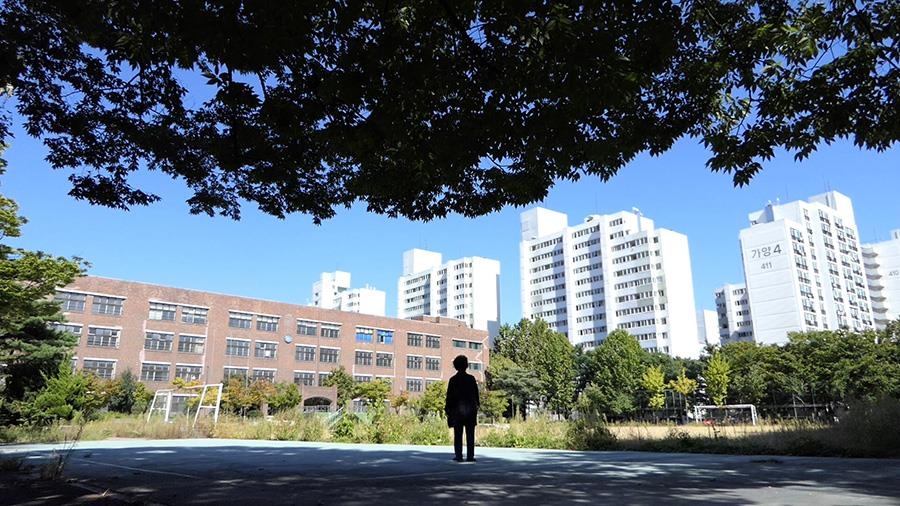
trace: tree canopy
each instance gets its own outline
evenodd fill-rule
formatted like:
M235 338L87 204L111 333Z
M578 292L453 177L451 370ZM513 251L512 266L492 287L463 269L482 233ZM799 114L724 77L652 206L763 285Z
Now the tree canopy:
M541 200L556 181L592 176L607 180L639 153L662 154L681 138L696 138L710 150L709 169L732 174L735 185L745 185L780 148L802 158L834 139L848 138L861 147L884 151L900 139L900 49L897 39L900 3L890 0L694 0L510 2L496 0L416 2L204 2L173 0L146 2L9 0L0 4L0 86L5 86L28 134L44 140L52 167L71 170L72 196L119 209L152 203L161 197L137 187L135 171L155 169L183 182L193 194L187 201L191 212L238 217L245 200L274 216L305 212L317 222L335 215L335 209L363 200L372 212L425 220L452 213L473 216ZM14 119L9 110L0 117L0 141L9 138Z
M49 379L56 376L62 364L70 368L69 359L77 339L73 334L51 328L52 324L64 321L59 304L51 298L56 289L72 282L86 266L81 260L57 257L38 251L30 251L11 246L7 239L18 237L26 220L18 214L18 205L13 201L0 195L0 365L0 407L0 422L12 416L7 409L9 401L20 401L33 396L43 388ZM0 175L4 170L0 164Z

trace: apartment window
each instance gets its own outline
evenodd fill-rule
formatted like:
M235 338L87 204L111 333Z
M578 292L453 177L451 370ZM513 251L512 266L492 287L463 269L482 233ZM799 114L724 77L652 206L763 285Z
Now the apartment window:
M182 322L190 324L200 324L205 325L208 320L208 309L205 308L182 306Z
M387 368L393 367L393 353L382 353L380 352L376 354L376 366L381 367L389 367Z
M99 378L106 379L112 379L114 376L116 362L113 360L85 359L83 361L83 371L93 374Z
M314 384L315 378L315 374L312 372L294 371L294 382L296 385L311 386Z
M249 357L250 342L249 340L228 338L226 341L225 355L232 356Z
M407 355L407 369L422 369L423 360L422 356L411 355Z
M170 352L172 349L174 334L148 331L145 336L144 350L163 351Z
M178 348L178 352L185 353L194 353L199 354L203 353L206 336L180 334L179 337Z
M466 342L461 340L454 340L456 339L452 340L452 346L455 348L466 348Z
M256 381L263 381L274 382L277 370L275 369L253 369L252 374L252 379Z
M468 342L468 348L474 350L480 350L483 348L483 344L479 342L470 342L472 341Z
M295 358L298 361L315 361L315 346L296 345Z
M325 384L325 383L330 375L330 373L318 373L318 381L317 385L321 387L327 386Z
M407 346L421 347L423 343L423 335L416 333L407 333Z
M202 373L202 365L196 365L176 364L175 371L175 377L189 382L198 381L201 379Z
M425 362L426 366L426 370L433 371L440 371L440 359L435 357L426 357Z
M277 343L274 342L258 341L255 344L254 356L257 358L261 358L272 359L276 358L277 347Z
M374 329L361 327L356 327L356 341L369 343L373 342Z
M355 353L355 365L361 365L368 366L372 365L372 352L365 351L361 351L357 350Z
M339 358L339 349L333 348L319 348L319 361L322 363L337 363Z
M377 332L377 337L378 341L377 342L381 344L393 344L393 338L394 332L391 330L383 330L379 329Z
M229 312L229 327L235 328L246 329L250 329L252 316L251 314L235 312Z
M468 368L473 371L479 371L483 370L483 364L480 362L469 362L469 366Z
M409 392L423 392L423 379L407 378L406 381L406 390Z
M257 330L262 331L272 332L276 332L278 328L279 317L271 316L263 316L259 315L255 318L257 319L256 326Z
M297 334L302 335L315 336L316 334L317 323L313 321L301 320L297 320Z
M438 336L426 336L426 348L440 349L440 337Z
M224 367L224 377L227 378L234 377L247 378L248 374L248 369L245 367Z
M367 383L372 381L374 376L370 375L354 375L353 378L356 383Z
M175 319L176 305L153 302L151 302L148 319L153 320L174 321Z
M141 381L163 382L168 380L170 364L152 363L143 362L141 368L141 372L140 377Z
M120 329L97 327L89 327L87 343L88 346L97 347L101 347L118 348L120 335Z
M122 314L124 300L123 298L100 296L93 296L92 312L93 314L106 315L113 315L118 316Z
M87 295L78 293L60 291L55 294L54 300L59 303L62 311L71 312L83 312L84 310Z
M337 324L328 324L324 323L320 325L320 333L321 337L330 338L339 338L341 326Z

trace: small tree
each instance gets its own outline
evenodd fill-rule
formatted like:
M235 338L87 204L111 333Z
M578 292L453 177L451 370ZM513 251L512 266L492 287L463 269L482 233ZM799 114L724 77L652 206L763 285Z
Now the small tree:
M393 408L396 414L400 414L401 410L405 407L409 405L411 399L408 391L401 391L400 393L390 398L390 402L391 408Z
M126 414L143 411L152 399L153 395L144 384L140 382L130 369L126 369L119 377L111 381L108 387L109 396L108 409L112 411Z
M707 384L707 391L712 402L717 405L724 405L728 387L730 372L730 364L718 353L714 353L709 361L704 377Z
M446 401L447 387L447 383L443 381L437 381L426 386L423 393L416 401L416 405L422 415L432 415L443 416Z
M356 389L356 397L360 397L365 401L367 405L376 405L385 401L390 392L391 386L386 380L380 378L373 381L357 384Z
M337 401L340 406L344 406L351 400L356 397L356 389L357 385L352 376L346 370L343 366L332 370L322 383L323 386L335 386L337 390Z
M655 366L646 368L642 378L641 386L647 396L648 406L650 409L655 411L662 408L665 401L663 392L665 387L664 374L661 366Z
M71 366L64 361L59 367L57 374L45 377L45 386L32 398L19 402L19 412L23 414L28 421L35 424L47 424L59 420L71 420L81 415L85 420L91 418L106 401L103 389L97 377L91 374L81 371L73 372Z
M481 402L480 409L492 422L502 418L509 406L509 397L507 393L501 390L487 390L481 393Z
M302 401L302 396L297 385L291 382L276 382L274 386L274 392L269 399L269 404L276 412L283 411L296 407Z

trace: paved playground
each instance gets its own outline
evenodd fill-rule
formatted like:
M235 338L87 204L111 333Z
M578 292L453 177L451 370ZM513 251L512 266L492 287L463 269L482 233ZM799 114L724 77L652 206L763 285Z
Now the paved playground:
M774 457L616 452L577 452L541 450L478 448L476 463L455 463L449 447L369 445L202 439L198 440L117 440L79 443L72 451L64 473L74 486L85 491L85 497L74 498L35 491L32 497L23 497L23 489L14 495L8 480L1 481L0 504L134 503L141 504L241 504L247 506L272 506L282 504L322 505L427 504L514 504L518 506L553 504L677 504L730 505L741 504L790 505L900 505L900 460ZM0 445L0 460L23 458L26 464L40 467L60 451L61 445Z

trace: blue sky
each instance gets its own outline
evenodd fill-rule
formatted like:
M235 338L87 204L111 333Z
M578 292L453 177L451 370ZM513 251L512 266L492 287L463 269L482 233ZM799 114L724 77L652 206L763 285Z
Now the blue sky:
M365 205L338 211L338 216L316 227L308 216L295 215L279 221L248 206L241 221L190 215L184 200L190 196L185 188L162 174L140 174L141 183L164 198L161 203L127 212L92 206L68 196L68 171L53 171L43 159L46 153L42 145L18 130L5 155L10 165L0 180L0 193L16 200L29 221L15 245L66 256L79 256L91 262L94 275L303 304L311 300L311 285L322 271L350 271L353 286L370 285L386 291L388 315L396 315L397 280L402 268L402 251L416 247L441 252L445 260L468 256L495 258L501 261L501 321L512 323L520 318L518 242L520 208L511 208L476 219L454 217L423 223L365 213ZM737 233L747 224L746 215L773 200L800 200L833 188L852 197L862 242L888 239L890 229L900 228L900 152L896 149L883 153L860 151L846 141L824 148L800 164L784 153L769 163L747 188L734 188L729 175L709 172L704 165L708 153L689 139L660 157L641 156L606 183L587 177L576 183L558 183L540 206L569 214L569 224L579 223L586 215L638 208L659 226L687 234L690 246L697 308L714 308L713 290L724 283L743 281Z

